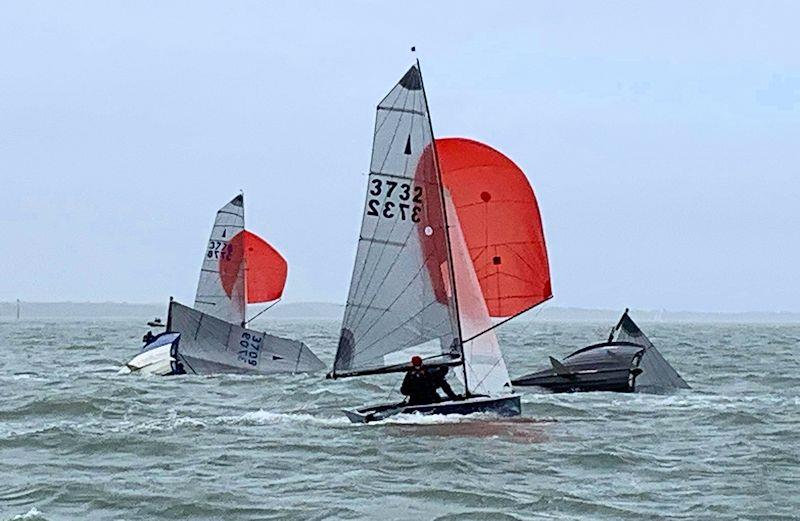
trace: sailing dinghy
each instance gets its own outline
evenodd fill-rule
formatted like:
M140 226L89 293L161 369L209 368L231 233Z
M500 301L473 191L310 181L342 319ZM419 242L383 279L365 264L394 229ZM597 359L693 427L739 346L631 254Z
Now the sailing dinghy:
M526 375L514 380L514 386L536 386L555 392L577 392L600 391L663 394L680 389L690 389L689 385L666 360L634 321L630 317L627 308L616 326L612 330L607 341L591 345L577 350L560 361L549 356L551 367Z
M463 398L413 406L403 402L367 406L343 412L355 423L379 420L400 413L449 414L493 413L507 417L521 414L520 396L514 393L489 313L498 306L513 308L512 317L533 305L509 301L508 294L496 290L504 281L500 273L505 253L511 265L513 251L496 252L502 245L494 244L488 253L490 267L479 271L475 263L485 263L484 255L470 256L474 232L466 235L462 225L473 217L464 212L464 221L457 207L467 199L484 193L458 181L457 172L451 187L443 185L443 178L418 61L378 105L367 193L354 268L335 361L329 378L341 378L409 371L411 356L420 355L428 368L450 367L462 385ZM534 283L539 304L543 291L549 299L549 273L546 282ZM527 246L519 244L511 247L523 252Z
M324 365L305 344L247 328L247 304L273 302L281 297L287 277L287 263L279 253L261 238L245 229L243 195L239 195L218 210L202 265L194 307L189 307L171 299L166 326L167 332L152 338L144 347L142 353L126 364L130 371L163 375L178 374L217 374L221 373L264 374L322 371Z

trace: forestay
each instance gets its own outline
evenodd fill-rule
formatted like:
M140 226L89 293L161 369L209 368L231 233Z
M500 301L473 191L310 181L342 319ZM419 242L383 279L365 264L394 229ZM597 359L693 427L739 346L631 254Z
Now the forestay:
M170 305L170 329L181 333L180 340L172 355L188 374L234 373L259 374L310 372L322 370L324 365L305 344L232 324L173 301Z
M234 258L234 246L230 241L244 230L244 218L243 195L238 195L218 211L215 220L204 257L194 307L199 311L228 322L243 323L245 316L244 266L240 261L234 266L221 264ZM221 265L225 266L228 272L223 280L220 270ZM241 251L236 254L241 260Z
M666 393L680 388L689 389L689 385L666 360L643 332L629 316L626 310L611 335L610 341L631 342L645 347L645 352L638 366L642 371L635 381L635 392L654 393Z
M378 106L368 187L355 263L333 373L334 377L405 368L412 354L421 354L429 365L458 362L461 354L458 336L458 320L454 298L446 291L452 277L448 256L444 209L439 175L433 149L431 126L421 77L417 66L413 66Z

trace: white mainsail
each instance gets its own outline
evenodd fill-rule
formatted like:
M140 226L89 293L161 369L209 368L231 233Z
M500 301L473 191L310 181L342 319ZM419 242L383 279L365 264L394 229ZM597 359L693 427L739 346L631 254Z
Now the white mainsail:
M308 372L323 370L325 366L304 343L271 335L264 332L246 328L219 319L173 301L170 305L170 322L172 331L180 331L180 340L174 355L177 361L183 365L185 372L199 374L226 373L255 373L262 374Z
M217 212L202 265L194 306L198 310L227 322L242 323L245 319L246 304L245 295L244 266L240 267L239 273L234 275L228 284L224 284L220 272L220 259L231 258L232 250L231 239L244 230L244 216L243 195L239 194Z
M332 375L341 376L383 371L388 366L407 363L412 353L425 356L430 364L453 363L461 357L458 334L457 315L454 298L445 291L452 276L448 259L444 209L427 105L418 66L412 66L399 82L378 105L368 188L357 252L337 354Z

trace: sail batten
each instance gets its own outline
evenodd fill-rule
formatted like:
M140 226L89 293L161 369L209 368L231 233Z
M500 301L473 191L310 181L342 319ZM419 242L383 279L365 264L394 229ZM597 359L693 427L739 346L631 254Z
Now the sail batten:
M412 109L399 108L389 107L378 107L378 110L390 111L403 112L414 114L422 116L426 116L424 112Z

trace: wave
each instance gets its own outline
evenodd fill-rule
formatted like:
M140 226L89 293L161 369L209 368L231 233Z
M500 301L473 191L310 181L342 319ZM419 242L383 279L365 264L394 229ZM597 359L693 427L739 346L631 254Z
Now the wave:
M339 417L328 417L318 416L308 413L284 413L260 410L245 413L238 416L229 416L220 418L221 422L226 424L241 425L266 425L288 423L292 424L299 423L305 423L329 426L337 426L350 425L349 420L343 416Z
M15 521L19 520L38 521L46 521L46 519L41 511L32 506L29 511L23 514L16 515L9 519Z

